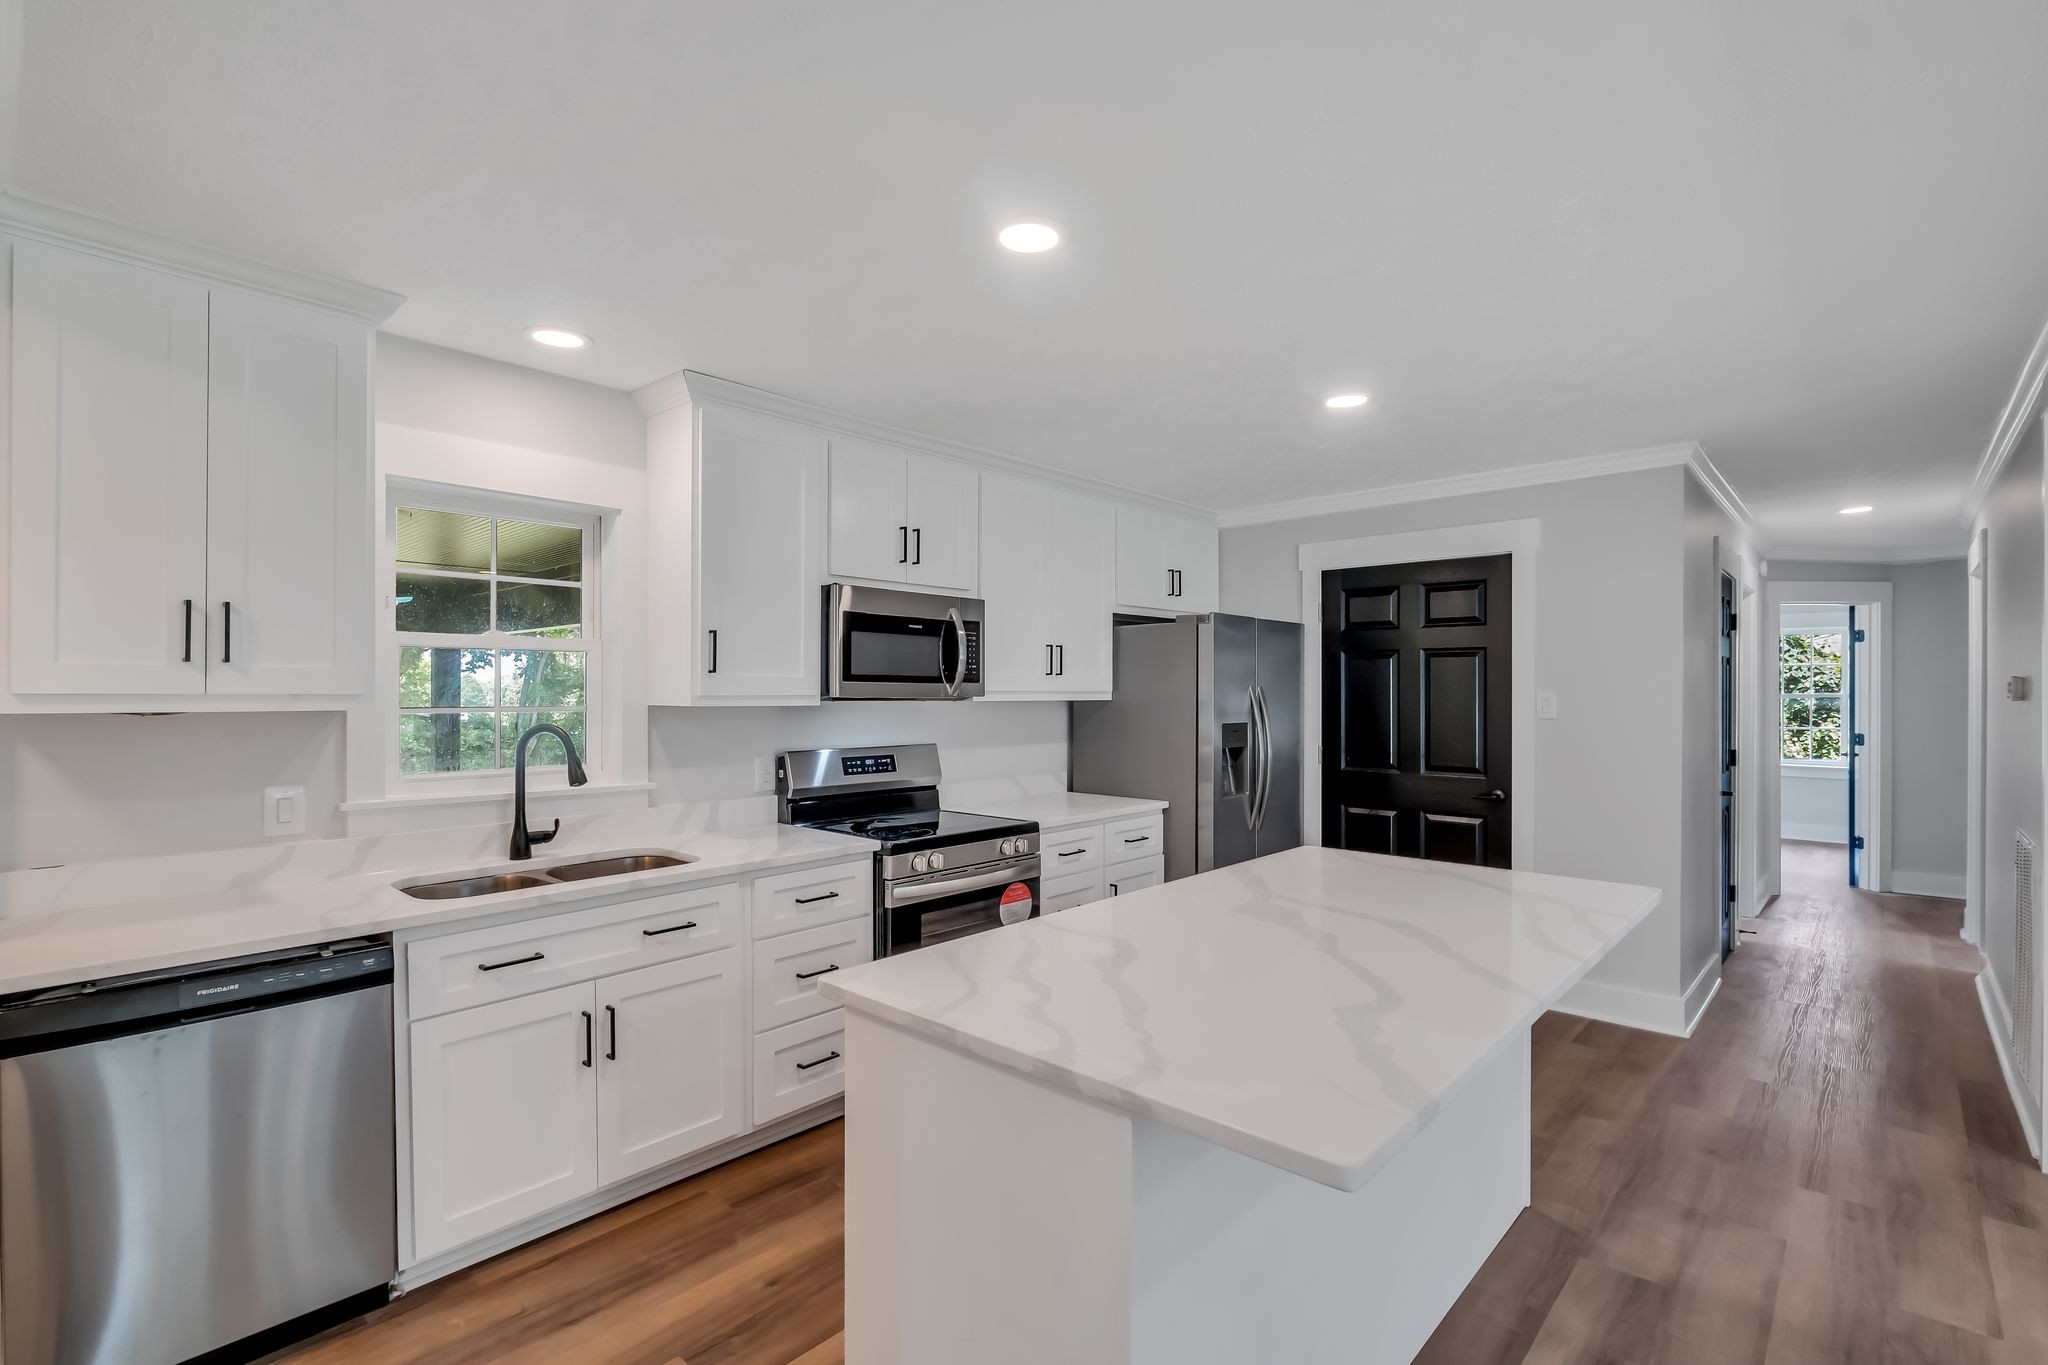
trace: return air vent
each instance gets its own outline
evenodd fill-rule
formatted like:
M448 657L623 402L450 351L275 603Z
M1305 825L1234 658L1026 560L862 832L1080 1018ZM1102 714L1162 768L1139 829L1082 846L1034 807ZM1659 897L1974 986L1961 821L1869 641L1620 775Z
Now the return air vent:
M2035 999L2035 902L2034 893L2036 842L2026 834L2016 831L2014 851L2014 997L2011 1002L2013 1034L2011 1048L2017 1073L2025 1081L2032 1078Z

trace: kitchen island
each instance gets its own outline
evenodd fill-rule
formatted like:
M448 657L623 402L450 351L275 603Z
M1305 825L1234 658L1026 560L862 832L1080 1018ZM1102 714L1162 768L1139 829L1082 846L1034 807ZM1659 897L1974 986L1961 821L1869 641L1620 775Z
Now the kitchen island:
M1660 901L1655 889L1310 848L1302 848L837 973L823 990L847 1010L847 1359L850 1365L1092 1365L1254 1361L1409 1362L1529 1198L1529 1027Z

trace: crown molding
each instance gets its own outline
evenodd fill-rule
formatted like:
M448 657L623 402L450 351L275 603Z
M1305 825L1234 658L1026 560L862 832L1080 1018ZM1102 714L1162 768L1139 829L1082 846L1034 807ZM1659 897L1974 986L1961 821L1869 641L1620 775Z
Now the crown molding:
M1735 489L1712 462L1701 444L1693 443L1687 463L1691 471L1725 514L1743 533L1752 549L1760 555L1765 539L1755 519Z
M831 432L869 439L940 457L956 459L996 472L1057 484L1090 494L1163 510L1207 524L1216 524L1216 513L1210 509L1047 466L974 445L939 438L849 414L696 371L684 370L632 390L632 398L647 418L691 402L710 402L811 425Z
M1860 551L1852 547L1774 546L1771 556L1773 562L1839 564L1905 565L1967 558L1970 548L1967 533L1959 528L1960 540L1954 544L1910 546L1872 551Z
M157 235L135 226L95 216L15 189L0 190L0 232L30 240L86 251L114 260L193 277L209 283L253 289L343 315L376 326L390 317L405 300L402 295L325 275L289 267L198 244Z
M2011 456L2029 423L2039 412L2044 383L2048 378L2048 325L2044 325L2024 362L1979 462L1965 506L1965 527L1973 525L1984 507L1994 483Z
M1678 444L1568 459L1234 509L1218 514L1218 524L1227 527L1291 520L1357 510L1690 464L1699 447L1694 441Z

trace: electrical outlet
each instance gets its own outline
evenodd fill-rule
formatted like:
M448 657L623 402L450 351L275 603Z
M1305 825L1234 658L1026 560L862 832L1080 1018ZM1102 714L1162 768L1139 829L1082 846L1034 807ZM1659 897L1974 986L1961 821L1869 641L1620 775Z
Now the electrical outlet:
M754 760L754 774L753 789L756 794L773 794L776 789L776 759L772 757L759 757Z
M1536 695L1536 714L1538 718L1547 719L1556 719L1558 714L1557 705L1557 694L1553 691L1539 691Z
M264 794L264 832L266 836L301 835L305 830L305 789L302 785L266 787Z

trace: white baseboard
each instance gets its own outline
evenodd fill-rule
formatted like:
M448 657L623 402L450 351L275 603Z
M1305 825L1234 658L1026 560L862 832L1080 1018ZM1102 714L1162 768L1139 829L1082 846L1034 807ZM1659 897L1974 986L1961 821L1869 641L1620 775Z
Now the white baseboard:
M1722 983L1723 959L1718 950L1696 975L1683 996L1683 1036L1691 1036Z
M2019 1077L2010 1054L2011 1017L2005 999L1988 965L1975 979L1985 1021L2005 1081L2032 1155L2039 1161L2042 1152L2038 1113L2026 1086Z
M1581 1017L1681 1037L1689 1037L1718 989L1721 981L1721 959L1717 953L1699 972L1683 994L1669 995L1587 979L1579 982L1552 1008Z
M1966 895L1966 878L1960 874L1925 873L1893 868L1886 893L1931 897L1961 901Z
M1788 822L1781 827L1781 838L1787 840L1843 845L1847 843L1845 828L1839 825L1804 825Z

